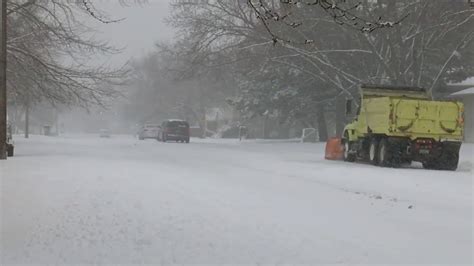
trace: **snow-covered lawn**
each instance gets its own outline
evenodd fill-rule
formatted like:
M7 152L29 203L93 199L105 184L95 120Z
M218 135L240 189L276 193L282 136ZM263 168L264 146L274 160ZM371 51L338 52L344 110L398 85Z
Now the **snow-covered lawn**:
M387 169L367 165L323 160L325 145L259 141L211 140L192 140L192 144L161 143L152 140L140 141L125 136L102 139L92 136L50 138L34 136L28 140L17 138L17 156L0 163L1 191L1 265L18 263L53 264L74 263L78 264L189 263L213 264L234 263L254 263L363 264L472 264L473 238L473 145L464 145L459 169L455 172L423 170L418 164L406 169Z

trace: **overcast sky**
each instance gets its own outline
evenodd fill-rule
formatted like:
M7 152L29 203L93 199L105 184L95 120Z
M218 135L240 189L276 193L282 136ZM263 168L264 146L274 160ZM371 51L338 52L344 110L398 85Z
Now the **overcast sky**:
M119 23L103 24L93 21L89 22L100 31L96 35L97 39L108 40L117 47L124 47L124 53L111 58L101 59L99 60L105 60L114 65L126 62L129 58L142 56L154 49L154 44L158 41L169 41L173 36L173 30L165 24L163 20L169 15L169 0L148 0L148 4L142 5L124 6L120 5L118 0L95 0L94 3L98 9L106 11L111 17L111 19L125 18L125 20Z

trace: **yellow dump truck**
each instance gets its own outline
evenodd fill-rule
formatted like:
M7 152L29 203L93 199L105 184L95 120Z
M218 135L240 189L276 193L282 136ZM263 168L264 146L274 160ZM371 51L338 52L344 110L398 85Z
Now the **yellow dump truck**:
M397 167L403 164L418 160L426 169L456 170L459 159L459 153L463 137L463 131L464 121L463 116L464 108L462 102L450 101L436 101L431 99L424 88L390 86L364 85L360 87L361 99L354 121L345 127L342 142L344 149L344 157L345 161L366 160L373 164L388 167ZM347 101L346 114L352 114L351 101Z

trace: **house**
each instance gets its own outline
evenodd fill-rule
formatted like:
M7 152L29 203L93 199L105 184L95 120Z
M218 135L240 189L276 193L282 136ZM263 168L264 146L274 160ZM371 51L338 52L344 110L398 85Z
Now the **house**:
M464 128L464 138L465 142L474 143L474 87L471 87L451 94L451 98L453 98L462 101L464 104L464 119L465 123Z

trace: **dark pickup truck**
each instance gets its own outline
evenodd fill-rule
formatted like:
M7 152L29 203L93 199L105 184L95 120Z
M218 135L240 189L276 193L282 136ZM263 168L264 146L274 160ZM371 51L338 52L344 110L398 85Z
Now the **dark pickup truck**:
M183 120L165 120L160 127L158 136L159 140L165 142L170 141L183 142L190 143L190 128L189 123Z

